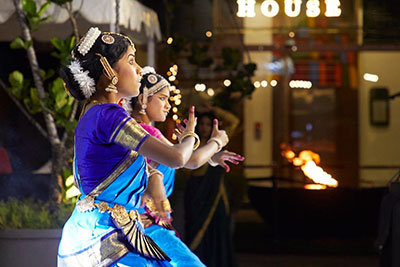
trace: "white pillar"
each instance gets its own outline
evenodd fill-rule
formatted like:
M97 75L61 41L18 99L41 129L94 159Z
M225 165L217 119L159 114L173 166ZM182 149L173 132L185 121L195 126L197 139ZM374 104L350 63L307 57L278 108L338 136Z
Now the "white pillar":
M147 45L147 65L149 66L156 67L155 64L156 64L155 57L155 44L154 37L150 37L148 40Z

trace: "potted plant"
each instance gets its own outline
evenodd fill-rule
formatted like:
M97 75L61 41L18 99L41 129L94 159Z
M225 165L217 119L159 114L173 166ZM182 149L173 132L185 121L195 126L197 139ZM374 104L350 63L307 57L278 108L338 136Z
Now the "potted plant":
M59 59L61 65L65 65L70 56L70 52L79 37L71 4L72 0L55 0L47 1L38 6L34 0L13 0L14 5L22 31L22 36L15 39L10 45L12 49L24 49L28 58L33 82L26 78L29 74L16 70L9 75L9 85L0 80L0 85L21 111L36 128L49 142L51 146L51 173L48 184L50 188L49 201L45 202L34 199L24 199L10 198L6 200L0 201L0 266L56 266L56 255L63 225L72 212L76 199L67 195L72 192L67 190L73 188L73 178L71 174L72 143L74 129L77 123L76 114L78 103L66 93L61 79L54 75L57 71L53 69L41 69L38 62L33 40L31 34L43 23L51 19L50 17L45 17L44 13L52 2L67 8L75 34L66 40L55 38L49 40L55 49L51 55ZM36 114L43 114L43 120L38 120Z

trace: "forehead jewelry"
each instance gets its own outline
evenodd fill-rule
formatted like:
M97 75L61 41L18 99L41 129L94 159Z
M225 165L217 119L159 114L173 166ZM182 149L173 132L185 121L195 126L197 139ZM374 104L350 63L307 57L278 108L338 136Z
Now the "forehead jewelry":
M115 35L125 38L129 42L131 46L135 53L136 51L135 46L131 39L127 36L119 33L111 32L103 32L104 35L102 36L109 36L113 37L110 35ZM107 42L103 40L105 43Z
M101 38L104 43L109 44L113 44L115 40L114 41L114 37L108 34L107 35L103 35Z

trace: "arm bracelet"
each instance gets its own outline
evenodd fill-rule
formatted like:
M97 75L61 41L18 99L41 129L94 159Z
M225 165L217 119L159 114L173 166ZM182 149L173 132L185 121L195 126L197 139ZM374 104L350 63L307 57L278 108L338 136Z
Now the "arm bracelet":
M193 147L193 150L195 150L199 147L200 143L200 141L199 137L195 132L191 131L186 131L188 132L181 133L183 134L179 136L179 143L183 143L182 142L186 137L193 136L195 139L195 143Z
M207 142L207 144L213 141L216 142L218 147L216 152L214 153L217 153L221 151L222 147L223 147L221 142L218 138L214 137L210 138Z

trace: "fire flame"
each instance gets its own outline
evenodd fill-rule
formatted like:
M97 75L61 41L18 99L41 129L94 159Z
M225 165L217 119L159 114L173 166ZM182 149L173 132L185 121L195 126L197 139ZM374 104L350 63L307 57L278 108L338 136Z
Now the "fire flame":
M334 179L331 175L326 172L320 167L318 165L320 162L320 155L309 150L302 150L297 158L296 155L292 150L288 149L284 151L283 150L282 154L285 158L295 166L299 167L303 171L304 175L311 179L315 184L311 184L305 185L306 190L307 189L317 190L326 189L326 186L333 187L337 187L338 183L336 179Z

